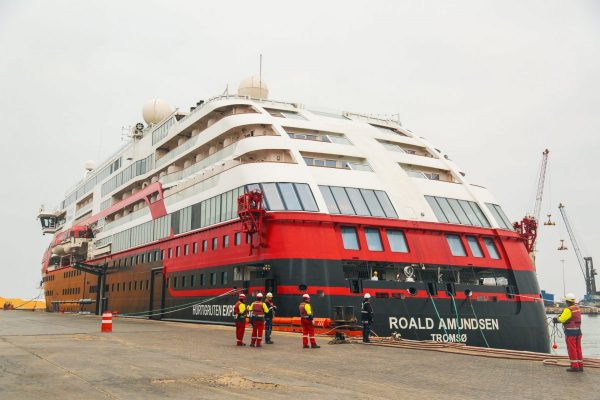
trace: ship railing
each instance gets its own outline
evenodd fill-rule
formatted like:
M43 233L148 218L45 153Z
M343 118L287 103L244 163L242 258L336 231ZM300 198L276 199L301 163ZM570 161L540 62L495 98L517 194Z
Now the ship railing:
M197 145L202 136L199 135L190 139L189 139L184 143L169 152L155 162L155 167L159 168L161 167L173 159L187 150Z
M149 211L148 207L144 207L120 218L105 224L103 231L105 232L115 228L123 224L134 220L148 213Z
M185 178L196 173L225 158L233 154L235 150L235 143L222 149L198 162L180 171L175 172L167 175L160 179L161 183L166 184L174 182Z
M75 214L75 218L79 218L79 217L92 209L93 204L91 201L90 203L84 206L77 210Z

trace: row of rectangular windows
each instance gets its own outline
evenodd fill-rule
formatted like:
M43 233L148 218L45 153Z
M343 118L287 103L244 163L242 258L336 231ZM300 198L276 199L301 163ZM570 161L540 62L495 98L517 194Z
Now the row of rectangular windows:
M409 251L404 232L400 230L385 229L385 232L391 252L395 252L408 253ZM355 227L341 227L342 238L344 249L351 250L360 250L360 245L357 230ZM384 251L383 243L381 239L380 230L376 228L365 228L364 231L368 250L373 251Z
M157 219L136 226L115 234L110 237L103 238L96 241L98 248L112 242L111 252L116 252L141 245L167 237L172 230L175 235L237 218L237 199L246 191L261 190L264 195L265 209L272 211L286 210L293 211L306 211L317 212L318 208L311 190L308 184L280 182L281 183L257 183L239 187L193 205L189 206Z
M409 249L403 231L390 229L385 229L385 232L391 252L397 252L408 253ZM360 243L358 237L357 228L344 226L341 231L344 250L360 250ZM368 250L371 251L384 251L380 230L376 228L364 228L364 232ZM460 235L448 234L446 237L452 256L468 256ZM477 237L470 235L466 235L466 241L473 257L481 258L485 257L479 241ZM488 237L482 237L483 243L491 259L500 259L500 256L492 238Z
M55 280L55 276L53 275L48 275L44 277L43 277L42 281L45 282L51 281Z
M193 274L189 275L189 280L187 275L171 276L168 280L167 285L173 289L180 289L200 287L206 286L205 274L203 273L197 274L199 275ZM228 284L228 271L223 271L219 274L215 272L208 273L209 279L209 286L217 286L217 278L220 274L220 284L224 286Z
M147 157L133 163L124 170L106 182L102 184L101 191L101 196L104 196L111 192L115 189L125 184L132 179L145 173L153 169L154 154L152 154Z
M138 286L138 280L135 281L110 283L105 286L105 292L123 292L127 290L130 291L144 290L147 291L149 290L149 280L140 280ZM94 287L90 287L90 292L95 292L96 288Z
M80 294L80 289L79 287L75 287L73 288L66 288L62 290L62 294L65 295L75 295Z
M464 244L461 235L449 234L445 236L453 256L467 256ZM476 236L466 235L465 238L471 253L473 257L480 258L484 257L480 243ZM500 256L492 238L488 237L483 237L483 243L491 259L500 259Z
M95 187L97 183L101 182L121 167L121 158L119 157L101 170L101 171L95 174L92 174L87 177L83 185L76 190L69 194L63 201L61 205L61 209L63 209L67 206L71 204L76 200L83 197L84 195Z
M329 211L332 214L356 215L395 218L399 218L385 191L377 190L352 188L348 187L328 186L318 185L326 203Z
M439 222L459 224L483 227L491 227L489 222L476 202L464 200L440 197L432 196L424 196L431 207Z
M72 270L63 273L64 276L62 277L67 278L78 276L82 275L80 270Z
M118 267L132 266L138 264L148 262L152 262L176 257L187 256L191 254L196 254L200 251L199 242L193 242L191 243L173 247L167 249L166 254L164 250L157 250L128 257L113 261L113 266ZM223 235L221 238L221 244L222 248L228 248L230 244L230 235ZM238 246L242 244L242 232L234 232L234 245ZM219 246L219 237L213 237L210 242L212 250L217 250ZM204 252L208 251L209 247L209 239L204 239L201 243L201 251ZM246 233L246 243L250 243L250 235Z

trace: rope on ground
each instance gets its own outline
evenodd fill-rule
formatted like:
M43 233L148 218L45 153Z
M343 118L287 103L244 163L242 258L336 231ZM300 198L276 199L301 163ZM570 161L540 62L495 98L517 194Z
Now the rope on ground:
M373 338L368 345L419 350L438 351L442 352L483 357L519 360L538 361L549 366L569 366L567 356L552 355L552 354L513 350L468 346L461 343L452 343L428 341L420 341L405 339L388 338ZM588 358L584 357L583 362L585 368L600 368L600 359Z

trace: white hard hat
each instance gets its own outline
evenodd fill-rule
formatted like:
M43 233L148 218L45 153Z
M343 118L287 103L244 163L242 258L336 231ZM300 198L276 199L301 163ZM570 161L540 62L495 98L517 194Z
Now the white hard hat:
M573 293L569 293L565 296L565 300L568 301L572 302L576 302L576 299L574 294Z
M246 297L244 293L240 293L239 296L240 299L245 299L245 297Z
M365 299L369 299L371 297L370 293L365 293L364 297Z
M270 292L269 291L266 295L267 298L269 298L273 297L272 293Z
M255 296L258 298L262 298L263 296L264 295L260 292Z
M310 299L310 298L309 294L305 294L301 297L303 297L303 299Z

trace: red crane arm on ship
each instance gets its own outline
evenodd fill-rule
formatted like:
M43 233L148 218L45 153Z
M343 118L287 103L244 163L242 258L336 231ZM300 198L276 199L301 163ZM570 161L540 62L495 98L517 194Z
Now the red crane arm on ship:
M238 215L240 218L242 225L242 232L250 234L251 241L250 252L255 248L264 247L265 245L263 231L264 215L265 217L266 212L263 206L263 193L258 190L254 190L243 194L238 198ZM258 237L258 243L253 246L253 238L256 233Z

